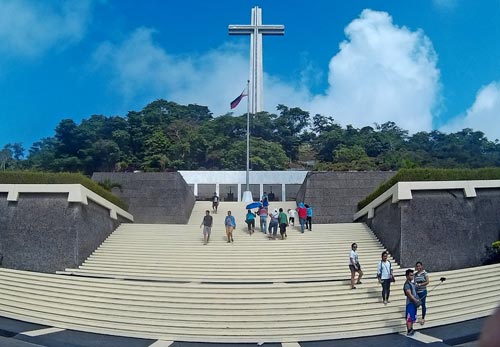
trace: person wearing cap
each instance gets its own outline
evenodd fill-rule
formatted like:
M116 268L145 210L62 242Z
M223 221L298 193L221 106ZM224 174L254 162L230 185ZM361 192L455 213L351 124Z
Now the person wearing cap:
M274 209L272 213L271 211L270 217L269 228L269 239L276 239L277 231L279 223L279 213L277 209Z

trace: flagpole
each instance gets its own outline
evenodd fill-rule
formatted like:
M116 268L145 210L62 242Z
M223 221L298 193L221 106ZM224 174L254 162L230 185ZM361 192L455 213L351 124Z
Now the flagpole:
M250 190L249 183L250 155L249 156L250 146L250 98L249 85L250 81L248 79L247 81L247 139L246 162L246 189L243 193L242 201L248 203L249 203L253 202L253 198L252 194Z
M247 97L247 143L246 164L246 191L250 191L249 186L249 162L250 134L250 106L249 97ZM248 79L247 81L247 94L249 94L249 85L250 81Z

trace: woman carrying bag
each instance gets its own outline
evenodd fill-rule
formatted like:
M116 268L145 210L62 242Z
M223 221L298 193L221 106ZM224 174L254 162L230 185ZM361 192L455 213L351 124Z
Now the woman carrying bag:
M377 270L377 277L379 282L382 286L382 297L384 305L389 304L390 286L391 282L394 282L394 278L390 261L387 260L388 256L388 252L384 251L381 256L381 260L378 265Z

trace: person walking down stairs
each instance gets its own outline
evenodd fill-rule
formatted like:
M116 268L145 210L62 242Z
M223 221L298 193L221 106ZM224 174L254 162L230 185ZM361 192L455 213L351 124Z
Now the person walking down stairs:
M214 192L214 194L212 198L212 205L213 213L215 213L216 214L218 209L219 203L220 198L219 197L217 194L217 192Z
M378 264L377 269L377 275L378 281L382 286L382 298L385 305L389 302L390 288L392 279L394 278L391 264L388 260L388 252L384 251L381 256L381 260Z
M229 243L234 242L233 233L233 231L236 226L236 224L234 216L232 216L231 211L228 211L224 222L226 230L227 239L227 243Z
M200 226L201 228L203 225L204 246L205 245L209 242L211 231L211 230L213 223L213 218L210 214L210 210L206 210L206 214L204 217L202 222Z
M351 273L351 289L356 289L355 284L362 284L361 279L363 275L359 261L358 255L357 252L357 247L358 247L356 243L352 243L351 248L349 259L349 266ZM355 281L355 277L356 271L358 274L358 278L356 282Z

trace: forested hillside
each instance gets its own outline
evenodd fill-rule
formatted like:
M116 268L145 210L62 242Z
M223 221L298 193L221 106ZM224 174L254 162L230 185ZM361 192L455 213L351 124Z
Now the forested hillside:
M181 169L188 170L202 169L241 170L246 169L246 114L238 116L231 114L214 117L207 107L196 105L182 105L163 100L156 100L140 111L131 111L125 116L106 117L101 115L94 115L78 124L70 119L62 120L56 128L54 136L42 139L32 145L25 158L25 150L20 143L6 144L0 152L0 170L27 169L57 172L61 171L80 172L87 174L97 171L128 171L133 170L156 171ZM412 135L392 122L369 125L359 129L351 126L343 127L336 123L332 116L312 115L300 109L279 105L275 113L262 112L251 117L250 161L252 170L284 170L290 168L303 168L319 170L395 170L414 167L471 168L500 166L500 143L487 140L482 132L465 129L456 133L446 134L438 131L420 132Z

